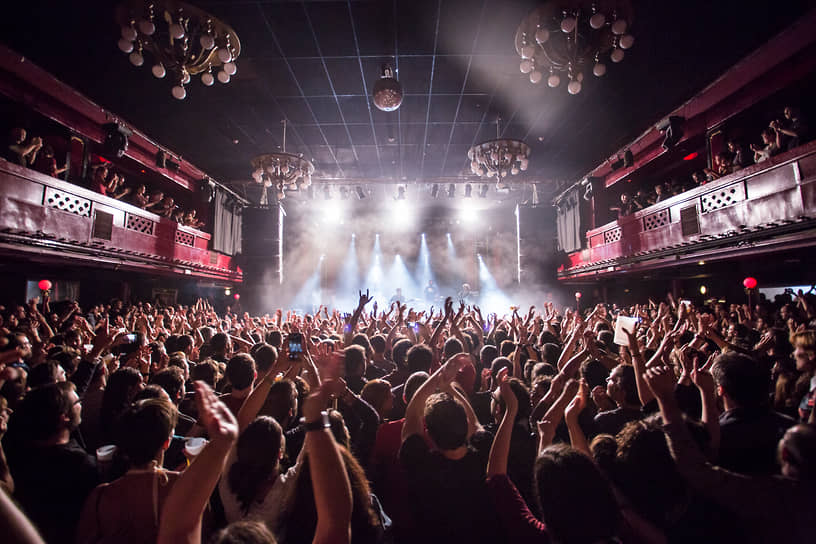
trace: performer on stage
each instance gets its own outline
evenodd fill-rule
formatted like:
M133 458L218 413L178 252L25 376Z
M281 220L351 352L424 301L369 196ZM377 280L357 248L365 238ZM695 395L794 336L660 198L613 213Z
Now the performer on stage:
M405 302L405 298L402 292L402 288L396 288L396 290L395 294L391 297L389 301L389 305L394 304L392 303L397 302L400 304L404 304Z
M459 300L467 304L474 302L475 292L471 290L471 286L467 283L463 283L461 290L458 292L457 297Z
M429 280L427 285L424 290L425 300L431 303L435 301L438 295L438 290L433 280Z

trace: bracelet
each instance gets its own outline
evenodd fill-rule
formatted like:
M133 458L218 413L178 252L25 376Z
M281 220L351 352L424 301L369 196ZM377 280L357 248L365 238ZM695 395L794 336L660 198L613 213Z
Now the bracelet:
M321 419L309 422L306 422L305 416L300 419L300 424L304 429L307 432L326 429L330 427L330 422L329 417L327 411L320 411Z

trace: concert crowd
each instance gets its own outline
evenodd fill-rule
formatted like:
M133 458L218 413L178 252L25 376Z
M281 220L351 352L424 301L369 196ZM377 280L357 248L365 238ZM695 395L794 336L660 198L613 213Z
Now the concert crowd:
M713 300L699 305L670 296L627 307L603 304L583 309L557 307L549 301L497 315L448 297L441 307L420 311L395 300L388 308L376 308L365 291L356 307L303 315L284 310L258 317L230 309L220 313L204 298L189 306L116 300L84 309L75 301L50 301L47 292L23 305L0 308L0 509L6 542L429 543L559 542L564 543L807 542L816 532L816 411L816 296L801 292L747 305Z

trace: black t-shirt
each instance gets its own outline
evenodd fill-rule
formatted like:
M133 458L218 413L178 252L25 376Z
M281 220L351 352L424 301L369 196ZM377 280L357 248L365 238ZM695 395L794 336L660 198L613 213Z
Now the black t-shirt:
M594 419L598 433L601 434L609 434L615 436L628 422L640 419L643 415L640 408L632 409L619 407L612 410L601 412L596 415Z
M719 420L721 436L717 465L732 471L754 475L769 475L778 473L777 456L777 446L785 431L796 423L794 419L766 408L752 409L735 408L727 411L720 415Z
M486 467L491 441L491 434L481 431L472 436L466 455L462 459L454 460L444 457L440 452L430 450L424 439L418 433L408 437L400 448L399 459L408 476L410 501L414 508L415 518L421 523L418 529L423 543L446 543L461 542L470 544L496 542L498 522L489 498L485 481Z
M76 524L85 500L91 491L100 483L95 458L87 454L74 440L64 445L25 448L15 459L10 459L10 466L15 483L15 495L25 513L40 531L47 543L74 542Z

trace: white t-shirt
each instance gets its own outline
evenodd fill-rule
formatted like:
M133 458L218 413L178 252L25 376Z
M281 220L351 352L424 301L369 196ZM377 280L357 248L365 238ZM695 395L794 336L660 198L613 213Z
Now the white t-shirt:
M226 519L229 524L238 521L258 521L263 522L274 532L277 528L280 515L284 512L289 498L296 484L298 474L301 464L300 457L295 465L286 472L280 473L262 501L255 500L251 505L248 511L245 515L236 495L230 488L228 481L229 472L236 461L236 455L233 449L219 483L219 492L223 505Z

